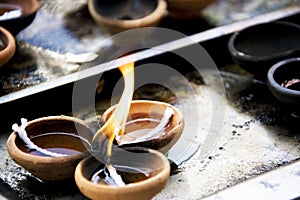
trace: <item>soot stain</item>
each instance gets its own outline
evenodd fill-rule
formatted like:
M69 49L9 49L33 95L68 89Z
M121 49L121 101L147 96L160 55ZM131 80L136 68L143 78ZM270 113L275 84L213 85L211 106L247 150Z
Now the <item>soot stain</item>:
M75 194L79 194L80 193L78 189L74 180L59 181L53 182L45 182L38 179L33 176L21 167L13 163L11 159L9 159L5 168L0 176L0 185L5 188L4 195L8 196L13 196L13 198L24 199L36 199L43 200L50 199L56 197Z
M36 57L34 56L30 53L26 51L21 51L18 47L17 49L14 56L14 62L8 62L6 65L1 68L0 73L1 71L0 80L0 95L4 95L7 94L26 88L30 86L33 86L46 81L46 78L38 72L38 67L36 61Z
M296 129L297 125L299 122L298 118L293 117L291 109L277 101L268 88L266 84L260 82L250 81L250 84L245 85L245 87L241 89L237 89L233 86L240 83L238 77L231 77L226 76L224 78L227 84L231 84L233 85L227 88L226 93L228 100L229 104L239 111L239 112L244 113L253 117L255 121L248 121L243 124L233 125L234 128L249 128L250 124L256 121L268 126L280 127L285 128L291 130ZM227 79L235 79L231 80L227 81Z
M87 35L91 35L93 32L94 27L97 26L96 24L91 17L91 16L88 10L87 5L83 5L77 9L67 13L64 16L64 24L66 29L70 31L75 37L80 38L81 38ZM84 23L84 27L83 25Z

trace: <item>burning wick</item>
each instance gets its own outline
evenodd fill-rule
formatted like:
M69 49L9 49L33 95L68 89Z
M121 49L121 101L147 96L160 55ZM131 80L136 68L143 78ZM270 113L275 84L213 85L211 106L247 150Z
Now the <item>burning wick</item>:
M130 63L119 67L119 68L124 78L124 85L125 85L123 93L119 102L115 110L112 115L108 120L95 134L92 141L94 150L96 150L99 145L101 149L102 144L107 140L107 148L105 162L105 167L96 173L97 175L92 177L92 182L97 182L100 173L104 173L105 178L104 179L105 182L111 185L120 186L124 186L125 184L122 179L120 175L117 174L116 170L113 166L111 162L112 147L113 141L116 136L118 137L123 135L125 131L124 132L126 120L128 115L133 94L134 88L134 63Z
M27 119L21 118L21 124L19 127L16 123L12 125L12 130L16 131L17 132L19 136L23 141L29 149L38 151L39 152L43 154L48 156L55 157L67 156L67 154L62 154L49 151L40 147L39 147L35 144L28 138L27 133L25 129L27 125Z
M91 181L96 184L101 180L110 185L119 186L125 186L124 182L111 162L112 150L112 145L115 138L119 139L124 136L126 121L128 116L133 94L134 88L134 63L130 63L119 68L124 78L124 90L120 100L111 116L107 121L95 134L92 141L94 151L101 150L106 143L107 147L106 152L104 159L105 159L105 167L99 170L92 176ZM136 138L134 142L138 142L141 140L145 140L155 138L159 133L164 134L163 132L174 112L170 107L167 107L163 117L159 124L154 129L150 131L145 135L140 138Z
M107 165L107 166L102 169L101 169L94 174L91 180L95 184L99 183L102 180L106 183L110 185L121 186L125 186L125 185L124 181L123 181L121 176L117 173L116 169L111 165Z

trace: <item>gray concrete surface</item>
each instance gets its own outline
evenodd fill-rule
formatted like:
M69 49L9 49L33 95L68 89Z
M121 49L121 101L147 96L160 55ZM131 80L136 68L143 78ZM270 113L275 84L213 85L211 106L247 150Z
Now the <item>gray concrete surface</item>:
M173 173L165 189L153 199L196 199L203 198L247 180L286 165L295 161L299 158L299 142L300 136L297 127L298 120L290 117L290 113L274 100L265 86L260 83L254 83L246 74L238 75L224 71L223 76L226 89L226 96L224 100L225 112L222 129L209 153L205 156L201 151L201 147L206 136L210 136L211 132L206 132L214 124L211 117L212 106L210 97L213 92L224 97L219 91L214 90L213 84L209 87L198 84L197 78L193 78L190 82L197 93L197 98L191 98L190 89L177 78L170 78L180 89L182 106L188 110L183 111L187 119L188 112L192 114L196 102L201 105L198 115L201 122L195 137L190 138L190 134L185 132L181 140L185 144L192 144L195 148L190 149L182 163ZM0 154L3 162L0 162L0 178L7 191L21 198L50 199L63 199L67 198L84 199L72 182L63 186L47 184L37 180L10 159L6 151L6 139L10 133L2 133L0 137ZM165 95L160 95L161 100L174 103L171 92L160 90ZM110 100L96 103L99 114L109 106ZM186 149L179 145L169 153L169 157L175 157L178 149ZM148 89L144 88L136 92L135 99L143 98L143 91ZM83 109L82 114L89 123L94 120ZM153 94L154 99L157 99L158 95ZM186 125L189 126L189 120Z

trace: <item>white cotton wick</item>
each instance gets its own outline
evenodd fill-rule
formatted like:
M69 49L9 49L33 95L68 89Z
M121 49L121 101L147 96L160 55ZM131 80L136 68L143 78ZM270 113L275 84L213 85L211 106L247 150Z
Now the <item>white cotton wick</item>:
M102 180L109 185L117 186L120 187L125 186L125 184L121 177L117 172L116 168L109 164L110 165L107 165L103 168L98 171L92 176L91 181L95 184L99 183Z
M12 125L12 130L16 131L17 132L19 136L23 141L29 149L33 149L39 152L48 156L55 157L67 156L66 154L62 154L49 151L40 147L39 147L31 141L28 137L25 129L27 125L27 119L21 118L21 126L18 126L16 123Z
M164 132L165 127L168 125L170 118L174 115L174 111L171 107L167 107L162 118L160 122L155 128L151 130L146 134L142 136L138 137L136 137L131 134L132 133L127 133L126 136L130 136L131 135L136 138L135 139L135 140L129 142L127 141L122 141L122 137L124 137L125 136L120 137L119 140L120 141L119 145L122 145L130 143L135 143L148 140L153 139L157 137L159 133L162 133L162 135L166 134Z
M164 115L160 123L152 130L146 135L141 138L144 139L150 139L159 133L164 131L165 128L169 122L170 118L173 116L174 112L172 108L168 107L167 107L164 113Z
M105 177L105 181L112 182L110 183L119 187L125 186L125 185L124 181L123 181L121 176L117 173L116 169L111 165L107 165L106 167L109 172L109 176L107 176Z

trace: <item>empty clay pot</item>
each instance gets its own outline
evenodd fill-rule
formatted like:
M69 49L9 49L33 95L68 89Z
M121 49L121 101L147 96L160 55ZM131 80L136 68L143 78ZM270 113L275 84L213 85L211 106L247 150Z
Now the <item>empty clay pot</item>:
M165 153L177 142L181 135L184 127L184 122L182 114L180 110L170 104L162 102L157 101L143 100L133 100L130 107L129 114L125 128L125 135L130 132L136 131L140 131L140 133L136 133L138 137L142 137L146 132L154 129L158 125L160 120L163 118L165 110L168 107L172 109L174 113L170 119L163 133L159 132L156 137L142 141L137 142L133 141L128 141L128 136L126 140L122 145L122 140L116 140L116 143L122 147L133 146L145 147L148 148L158 150L163 153ZM109 119L115 108L116 104L105 111L100 119L104 123Z
M56 157L52 157L44 155L38 151L30 150L19 136L17 132L14 131L9 137L7 141L7 149L9 154L14 161L39 179L46 181L54 181L65 180L73 178L76 165L84 158L90 154L86 151L90 149L89 141L91 138L92 133L88 125L83 121L79 119L67 116L49 116L29 121L25 129L30 140L40 147L52 152L68 154L66 156Z
M144 200L148 200L152 198L164 188L170 175L170 165L168 159L161 153L155 150L140 148L133 148L126 150L121 150L112 156L114 164L115 162L115 167L119 172L124 182L129 181L123 186L114 186L103 183L94 183L90 180L96 172L103 167L102 163L92 156L86 158L79 163L75 172L75 181L80 191L87 197L91 199L121 200L130 200L135 199ZM136 172L140 172L149 176L144 179L140 180L140 173Z
M153 27L157 26L166 14L167 3L163 0L127 0L121 1L99 0L88 0L88 8L91 15L95 22L105 31L110 35L111 35L113 40L116 45L121 46L135 45L135 44L140 42L152 33L153 30L149 29L140 29L126 32L126 35L122 35L114 36L117 34L128 30L146 27Z
M151 1L135 0L115 1L99 0L88 0L88 8L91 15L95 21L109 33L112 35L119 33L126 30L142 27L156 26L164 16L166 11L166 2L163 0L153 0Z
M14 54L16 49L16 45L15 40L13 36L9 31L2 27L0 27L0 66L4 65L6 63L12 58Z

